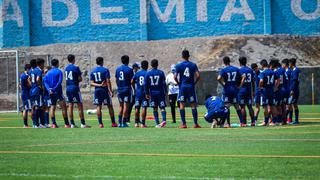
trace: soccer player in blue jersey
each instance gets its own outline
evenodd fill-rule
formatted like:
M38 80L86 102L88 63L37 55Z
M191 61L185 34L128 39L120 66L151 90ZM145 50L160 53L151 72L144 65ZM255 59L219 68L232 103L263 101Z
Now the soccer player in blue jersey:
M74 108L74 103L77 103L78 110L81 123L81 128L90 128L90 126L86 125L84 116L82 98L79 86L79 83L82 82L82 73L79 67L75 65L75 56L71 54L67 57L69 64L65 69L66 89L67 101L69 105L68 107L69 117L71 125L71 128L76 128L77 126L75 125L74 118L73 110Z
M43 77L42 86L44 87L43 90L43 108L44 114L45 126L48 128L52 127L50 125L49 118L50 108L51 104L50 97L49 93L45 87L45 78L47 77L45 77L48 71L52 69L51 66L47 66L46 68L45 66L43 73Z
M178 83L179 87L179 91L178 100L180 108L180 114L182 123L179 128L187 128L185 114L185 103L188 101L192 110L192 112L194 123L194 128L201 128L201 127L198 123L197 101L197 98L195 90L195 86L197 82L198 82L200 78L200 74L197 65L194 63L189 61L190 55L189 51L185 50L182 52L182 56L183 62L180 63L176 65L176 72L174 78L177 83Z
M281 90L282 86L283 79L284 73L280 67L279 64L279 60L275 59L272 59L270 63L271 67L271 68L274 72L275 76L275 83L274 102L274 107L273 111L274 117L273 115L272 122L274 124L269 124L271 125L278 124L282 123L282 106L283 100L282 95L283 95Z
M289 104L293 106L294 111L295 115L295 122L294 120L293 124L299 124L299 110L298 106L299 94L299 85L300 81L299 77L300 73L300 69L297 67L296 66L296 60L295 58L291 58L289 62L290 69L292 70L291 74L290 85L290 93Z
M155 119L156 127L157 128L161 128L165 127L166 123L166 109L165 111L166 104L165 99L167 90L165 80L165 76L164 72L158 69L158 60L154 59L151 62L152 70L148 71L145 77L145 83L146 99L150 100L150 105L153 109L153 114ZM159 107L161 111L162 119L163 120L161 124L159 122L158 107Z
M246 65L247 63L247 58L245 57L241 57L240 56L239 61L241 67L239 71L240 71L240 74L242 78L243 76L241 83L239 91L238 98L241 109L243 121L243 125L242 123L241 126L245 127L247 123L246 116L246 106L248 107L250 118L251 116L251 126L255 126L254 111L252 107L252 93L254 86L254 74L253 70Z
M46 62L42 59L38 59L36 60L32 60L31 59L30 64L32 68L29 72L30 76L31 86L30 92L33 108L32 106L33 112L33 124L34 128L43 128L45 127L42 107L43 105L43 95L42 76L42 71L44 67L44 62ZM39 118L40 120L40 125L39 122Z
M254 97L255 108L254 119L254 124L251 124L251 126L256 125L256 123L257 123L260 110L261 96L261 92L259 86L260 79L259 78L259 74L263 71L261 71L256 63L252 63L254 64L251 64L251 68L254 72L254 84L256 84L252 87L254 87L253 93L254 93L253 97Z
M139 127L140 117L140 110L142 106L141 120L142 118L141 124L141 128L146 128L146 117L148 104L148 100L146 99L145 86L145 78L147 73L148 67L148 61L145 61L145 60L141 62L141 70L135 73L131 82L133 87L135 87L135 112L135 127Z
M287 124L292 122L292 108L290 104L289 106L290 88L291 70L289 66L289 59L285 59L283 60L282 61L282 67L285 71L284 75L285 75L283 79L283 89L284 93L283 96L283 102L286 107L285 112L283 115L284 120L283 124ZM291 115L289 116L291 117L287 118L289 114Z
M211 128L213 128L217 127L218 121L220 121L220 125L222 125L223 125L226 119L230 116L230 112L228 108L225 105L223 101L220 97L214 96L207 96L206 99L205 106L207 110L207 112L204 116L205 120L210 123L212 123ZM220 126L222 127L224 126Z
M23 106L23 118L24 128L29 128L28 123L28 113L32 114L31 113L31 108L30 91L31 84L30 84L28 72L31 68L30 64L26 64L24 67L24 71L20 76L20 82L21 94L21 98Z
M275 79L275 75L273 70L269 68L268 63L266 60L262 60L260 63L262 67L263 71L259 74L260 83L259 81L259 87L261 91L261 105L263 106L264 110L264 120L261 126L266 126L269 122L270 117L272 116L273 104L274 97Z
M134 86L132 86L132 97L129 108L128 109L129 118L128 119L128 123L130 123L131 114L133 107L134 105L135 107L135 103L136 91ZM134 74L135 74L139 71L140 67L140 63L136 62L132 65L133 73ZM140 123L140 121L137 123L135 123L135 126Z
M48 71L45 77L45 81L44 82L46 90L49 92L50 100L50 114L52 122L52 128L58 128L55 116L56 106L58 102L62 110L62 114L64 119L65 124L65 128L69 128L71 127L68 119L66 103L65 102L62 89L63 73L59 68L59 62L56 58L51 61L52 69Z
M228 57L224 57L223 60L225 66L226 67L221 70L219 75L217 79L219 83L223 86L223 91L222 98L228 108L230 108L233 104L237 112L240 122L241 125L245 124L244 123L242 119L242 116L241 109L238 102L238 95L239 89L241 82L245 77L241 77L240 72L238 68L230 65L230 58ZM230 127L230 117L228 117L227 120L228 121L226 127Z
M104 126L102 120L102 114L101 109L102 111L102 104L107 105L112 124L111 127L118 127L118 126L115 121L115 118L114 111L111 98L113 97L112 88L110 78L110 73L108 69L104 67L103 68L104 60L102 57L97 57L96 60L97 67L96 67L91 71L90 76L91 86L95 86L94 95L94 99L93 103L97 106L97 115L100 128L104 128Z
M131 81L134 74L133 69L128 66L129 62L129 56L125 55L121 57L122 65L117 68L115 76L118 89L118 98L120 106L119 113L118 117L119 127L128 127L127 123L129 116L129 109L132 97L132 92Z

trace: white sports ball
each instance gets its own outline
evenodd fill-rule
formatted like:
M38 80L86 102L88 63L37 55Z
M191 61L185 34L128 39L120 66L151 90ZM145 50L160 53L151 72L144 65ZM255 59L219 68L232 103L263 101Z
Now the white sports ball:
M87 114L90 115L97 114L97 110L89 110L91 109L87 110Z

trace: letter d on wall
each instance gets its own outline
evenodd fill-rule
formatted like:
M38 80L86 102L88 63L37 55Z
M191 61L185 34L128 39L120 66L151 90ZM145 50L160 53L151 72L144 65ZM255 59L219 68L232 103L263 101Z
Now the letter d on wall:
M69 26L74 24L77 20L79 16L79 12L77 4L72 0L42 0L42 24L44 27L61 26ZM53 14L52 16L53 11L52 9L52 5L54 2L58 2L62 3L66 5L68 9L68 13L67 17L63 20L61 20L57 21L53 20Z

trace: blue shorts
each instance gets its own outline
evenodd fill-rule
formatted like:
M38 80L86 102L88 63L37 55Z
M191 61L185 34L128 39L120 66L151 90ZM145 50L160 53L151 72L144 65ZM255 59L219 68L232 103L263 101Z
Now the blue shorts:
M24 110L31 110L32 108L32 104L30 99L23 99L22 101Z
M256 105L258 104L261 104L261 93L262 92L258 91L255 93L254 102Z
M165 95L151 95L150 102L150 107L156 107L165 108L166 106L166 104Z
M247 94L243 93L239 93L238 96L238 100L240 105L247 105L251 106L252 104L252 95L251 93Z
M82 99L81 92L79 91L68 91L67 89L66 93L67 97L67 102L70 103L82 103Z
M129 91L119 92L118 93L118 97L119 103L131 103L132 99L132 94L131 90L127 90Z
M41 95L33 95L31 98L32 107L33 106L38 107L42 107L43 105L43 96Z
M179 87L178 102L184 103L188 101L190 103L197 103L197 98L196 94L195 89L194 87L181 87L180 89Z
M107 91L108 90L102 89L98 89L100 90L95 90L94 95L94 99L93 104L96 105L111 105L112 103L112 101Z
M283 102L283 100L282 95L280 91L281 90L277 91L274 93L274 97L273 104L276 106L278 106L282 104Z
M138 109L141 107L146 108L144 107L148 107L148 100L144 97L142 97L138 98L140 97L135 97L135 108L139 108Z
M272 93L263 93L262 91L261 96L261 100L260 104L263 106L270 105L274 105L274 94Z
M43 99L44 105L45 106L49 107L51 104L51 102L50 97L44 96L44 101Z
M237 92L233 93L225 93L225 91L222 95L222 101L223 99L224 103L229 104L237 104L238 102L238 94Z
M282 99L284 104L288 104L289 103L290 91L291 90L286 90L288 89L282 91Z
M62 93L56 93L58 94L54 93L56 94L51 94L49 100L48 99L48 103L51 107L52 104L53 106L57 105L57 102L60 101L64 101L65 98L64 97Z
M289 97L288 102L288 104L292 105L293 104L297 104L299 99L299 91L295 91L297 92L294 92L294 95Z
M228 108L226 106L223 110L217 111L210 111L205 114L204 117L207 122L212 123L214 119L219 120L217 119L225 120L230 114L230 112Z

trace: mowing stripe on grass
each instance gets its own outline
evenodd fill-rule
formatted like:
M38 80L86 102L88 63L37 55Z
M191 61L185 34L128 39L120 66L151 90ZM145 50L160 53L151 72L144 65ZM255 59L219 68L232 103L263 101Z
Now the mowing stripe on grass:
M174 157L195 158L220 158L218 157L227 158L300 158L304 159L305 158L309 159L314 158L319 158L320 160L320 155L308 155L310 156L304 155L236 155L228 154L230 155L216 154L167 154L145 153L121 153L99 152L54 152L32 151L0 151L0 154L36 154L41 155L39 154L56 155L88 155L109 156L126 156L147 157Z

